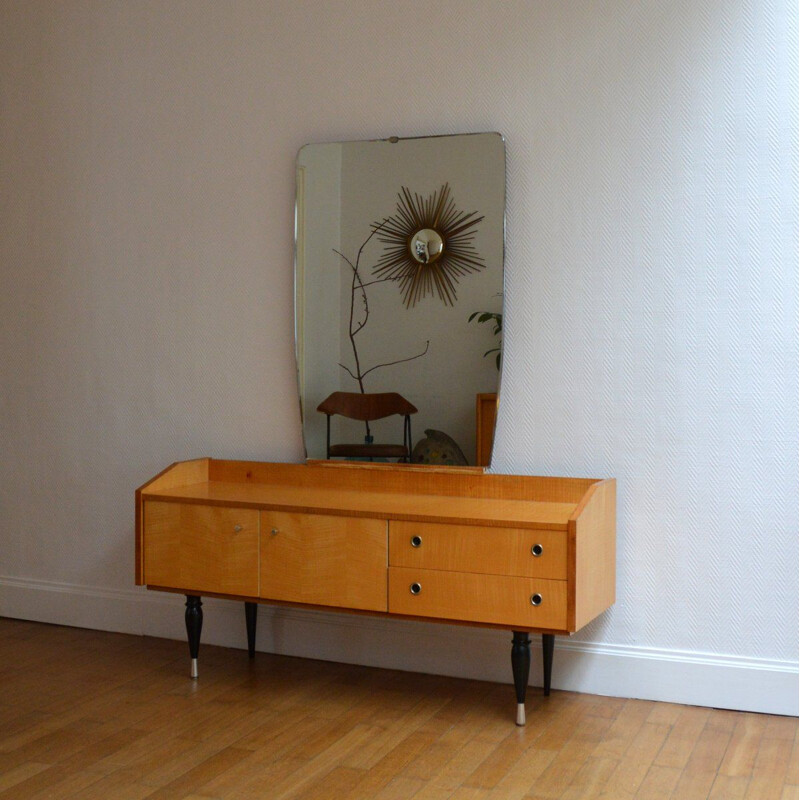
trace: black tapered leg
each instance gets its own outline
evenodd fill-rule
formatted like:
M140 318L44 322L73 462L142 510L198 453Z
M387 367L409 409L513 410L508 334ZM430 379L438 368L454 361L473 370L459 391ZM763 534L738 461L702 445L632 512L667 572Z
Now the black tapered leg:
M550 694L554 645L555 638L554 634L542 634L542 648L543 660L544 680L543 687L545 696L549 696Z
M526 723L525 708L525 699L529 676L530 666L530 639L527 632L513 631L511 658L513 676L517 702L517 711L516 724L522 726Z
M191 660L191 678L196 679L198 676L198 658L203 616L201 600L199 596L191 595L186 595L186 603L185 620Z
M251 659L255 657L256 628L258 604L251 602L245 602L245 613L247 634L248 650L248 654Z

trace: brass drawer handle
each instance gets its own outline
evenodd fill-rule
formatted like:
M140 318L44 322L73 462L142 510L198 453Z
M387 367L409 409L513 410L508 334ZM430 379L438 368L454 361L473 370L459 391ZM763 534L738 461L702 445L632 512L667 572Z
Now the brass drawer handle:
M543 553L543 548L542 544L536 543L531 548L531 554L535 557L540 557Z
M530 601L532 605L537 606L541 604L543 599L541 593L536 593L531 596Z
M418 595L421 591L421 587L420 583L416 582L415 582L410 585L410 591L412 595Z
M419 548L422 544L422 540L420 536L416 535L410 538L411 546L415 548Z

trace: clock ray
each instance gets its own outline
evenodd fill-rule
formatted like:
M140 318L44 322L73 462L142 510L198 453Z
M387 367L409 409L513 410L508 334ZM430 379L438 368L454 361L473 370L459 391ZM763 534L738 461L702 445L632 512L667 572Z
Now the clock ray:
M476 211L467 213L458 210L451 196L449 183L425 198L402 185L398 198L395 214L382 222L372 223L377 239L385 245L384 251L372 271L378 279L397 281L406 307L410 308L429 294L436 294L443 303L453 306L457 298L456 286L460 278L484 268L486 264L474 246L476 227L484 218Z

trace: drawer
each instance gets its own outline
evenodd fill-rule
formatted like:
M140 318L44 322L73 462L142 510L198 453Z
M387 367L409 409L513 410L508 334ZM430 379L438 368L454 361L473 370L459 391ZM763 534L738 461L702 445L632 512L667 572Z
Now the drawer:
M144 527L144 569L145 583L197 593L216 593L258 597L258 511L254 510L149 500L144 503L143 517Z
M387 611L387 524L385 520L316 514L261 511L261 598L355 609Z
M398 614L499 624L522 629L541 628L555 630L567 630L567 582L537 578L515 577L394 567L389 568L389 612ZM540 605L532 605L531 597L538 594L541 599Z
M567 576L567 536L565 532L555 531L396 521L390 521L390 565L486 574L538 577L565 580Z

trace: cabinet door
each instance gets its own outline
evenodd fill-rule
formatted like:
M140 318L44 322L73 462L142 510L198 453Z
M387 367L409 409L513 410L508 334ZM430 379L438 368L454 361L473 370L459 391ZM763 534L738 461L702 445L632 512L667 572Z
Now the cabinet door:
M241 509L147 500L144 505L144 564L145 582L149 585L180 589L190 593L216 593L258 597L258 510Z
M312 514L261 511L261 598L346 608L387 611L387 579L388 545L387 522L383 520Z

